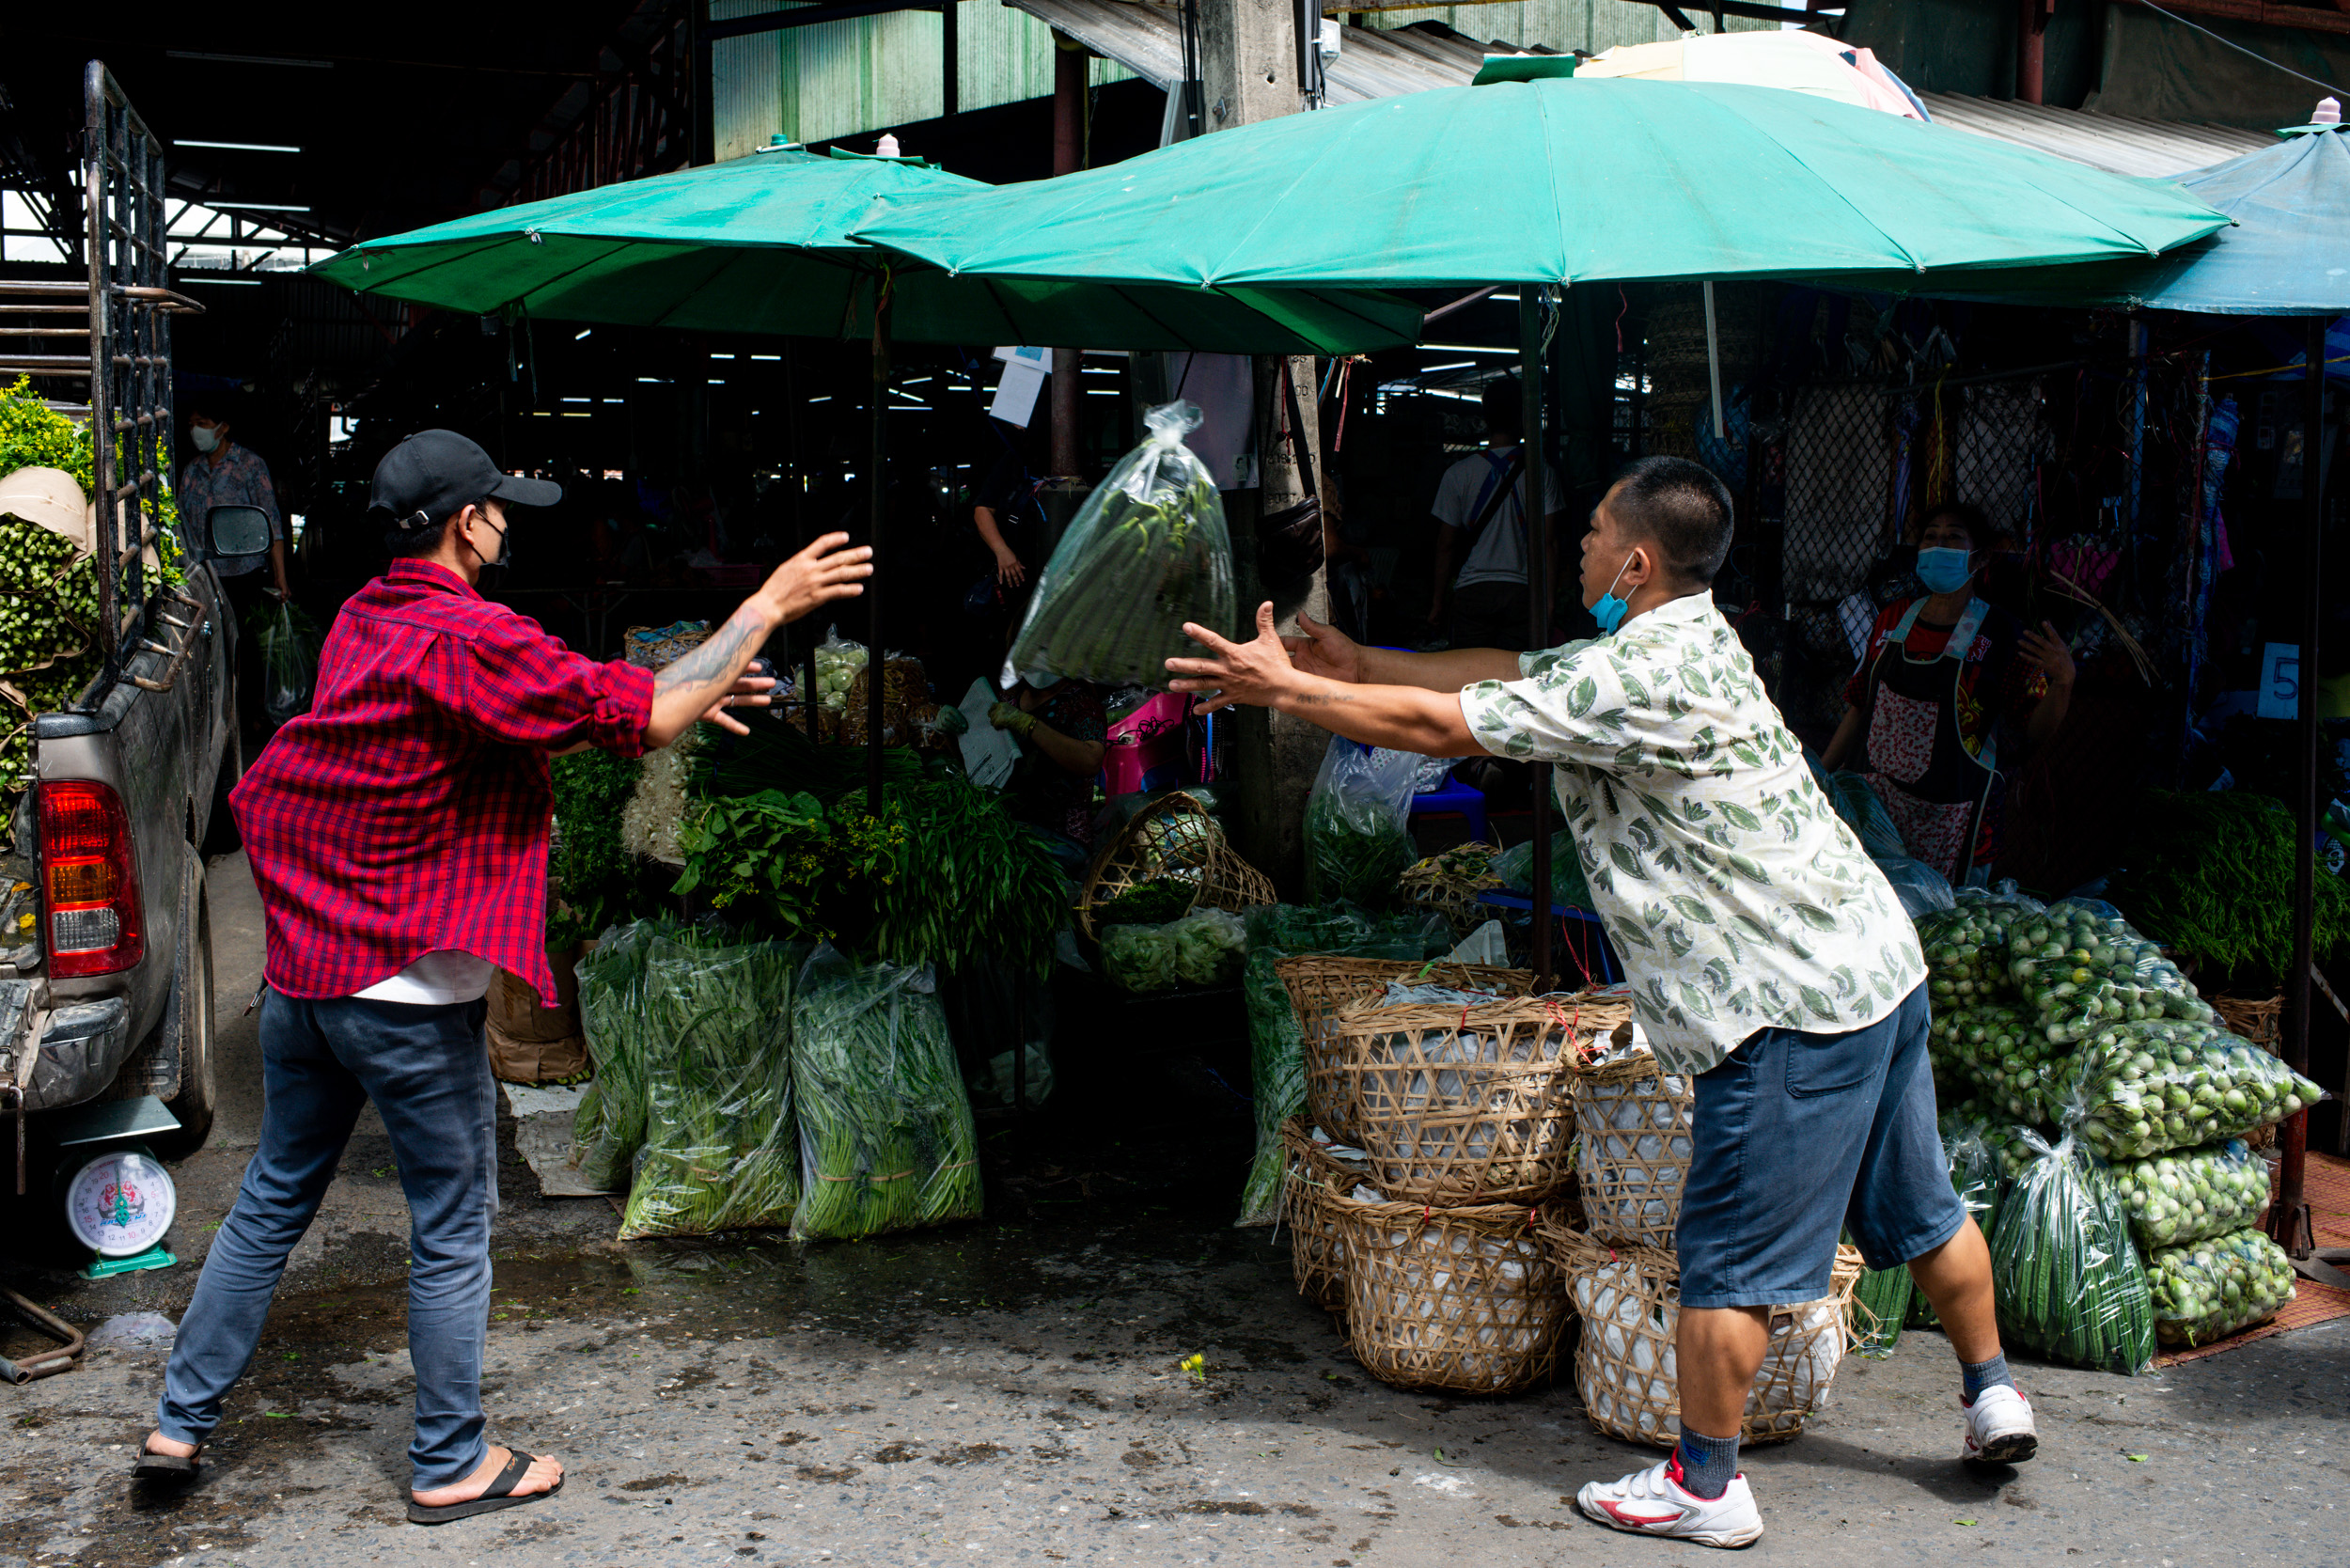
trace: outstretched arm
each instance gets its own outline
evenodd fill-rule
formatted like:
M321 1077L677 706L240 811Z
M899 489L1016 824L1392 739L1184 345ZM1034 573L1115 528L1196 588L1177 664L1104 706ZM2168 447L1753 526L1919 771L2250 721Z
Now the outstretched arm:
M707 718L739 733L747 731L726 713L729 706L767 706L772 678L744 679L744 673L774 630L827 603L862 594L862 580L872 575L870 546L844 550L849 536L837 532L820 539L786 562L708 640L657 673L650 718L642 734L647 748L666 747L696 721Z
M1334 733L1381 747L1437 757L1460 757L1485 751L1469 729L1457 694L1412 686L1355 683L1307 673L1294 666L1275 627L1271 604L1260 607L1257 637L1246 645L1233 643L1197 624L1185 624L1184 633L1208 650L1209 657L1167 660L1171 690L1204 695L1198 711L1210 712L1236 704L1265 707L1302 717ZM1510 657L1509 678L1516 677L1514 655Z

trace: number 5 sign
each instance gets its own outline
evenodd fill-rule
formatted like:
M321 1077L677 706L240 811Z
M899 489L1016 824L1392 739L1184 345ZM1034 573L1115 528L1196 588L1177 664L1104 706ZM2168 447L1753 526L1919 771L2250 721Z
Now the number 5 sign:
M2298 645L2271 642L2265 645L2258 698L2258 716L2264 718L2291 719L2297 718L2300 682L2300 660Z

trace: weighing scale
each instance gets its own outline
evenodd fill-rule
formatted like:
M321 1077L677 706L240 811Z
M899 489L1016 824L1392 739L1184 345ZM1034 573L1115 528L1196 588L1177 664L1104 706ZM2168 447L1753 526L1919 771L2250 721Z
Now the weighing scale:
M80 1272L87 1278L175 1265L178 1260L163 1244L177 1213L176 1188L169 1174L144 1140L179 1129L179 1123L159 1098L149 1096L78 1107L55 1133L59 1161L55 1183L71 1235L95 1255Z

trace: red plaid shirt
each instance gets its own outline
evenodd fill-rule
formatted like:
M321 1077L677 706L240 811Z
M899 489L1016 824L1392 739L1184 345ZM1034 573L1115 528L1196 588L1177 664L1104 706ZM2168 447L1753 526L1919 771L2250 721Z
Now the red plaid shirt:
M585 742L625 756L639 756L655 682L650 672L621 663L600 664L572 653L527 617L485 601L457 575L430 562L398 561L347 602L324 642L312 708L281 729L229 797L265 910L268 983L289 998L347 997L399 972L425 953L446 949L474 954L528 981L549 1008L558 1004L544 945L551 808L548 753Z

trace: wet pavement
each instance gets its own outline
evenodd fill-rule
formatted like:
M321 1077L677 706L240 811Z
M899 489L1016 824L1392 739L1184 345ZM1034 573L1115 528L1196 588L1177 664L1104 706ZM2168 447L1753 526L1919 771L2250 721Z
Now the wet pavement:
M356 1142L194 1489L150 1496L126 1482L194 1266L88 1283L43 1263L22 1211L0 1212L0 1278L101 1332L82 1370L0 1395L0 1565L436 1563L640 1564L1242 1563L1361 1568L1465 1562L1633 1564L1700 1560L1704 1549L1627 1539L1578 1519L1573 1489L1655 1457L1592 1434L1570 1384L1498 1402L1397 1391L1367 1378L1324 1316L1292 1294L1285 1248L1228 1224L1247 1151L1244 1115L1205 1073L1172 1063L1141 1118L1071 1117L985 1128L990 1218L938 1231L801 1248L772 1235L620 1244L607 1201L540 1199L525 1166L508 1161L485 1397L494 1438L567 1461L559 1497L430 1531L403 1522L409 1391L403 1325L404 1215L382 1149ZM1978 1476L1956 1464L1955 1376L1939 1336L1911 1332L1885 1361L1845 1360L1832 1405L1801 1439L1747 1456L1769 1529L1749 1562L2342 1563L2350 1497L2350 1330L2336 1323L2136 1380L2026 1366L2044 1437L2039 1461ZM194 1255L230 1198L251 1121L225 1116L221 1143L181 1165L178 1250ZM0 1333L0 1355L31 1342Z

